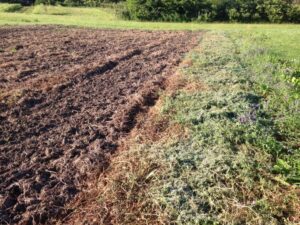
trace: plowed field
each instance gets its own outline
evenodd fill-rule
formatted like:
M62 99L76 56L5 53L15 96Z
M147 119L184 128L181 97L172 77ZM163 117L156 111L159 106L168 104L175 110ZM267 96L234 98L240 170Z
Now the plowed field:
M135 114L153 104L166 76L170 76L182 58L197 42L200 33L184 32L95 30L91 29L68 28L55 26L28 26L24 27L0 27L0 223L46 223L49 219L58 218L66 213L63 206L82 190L86 181L96 173L100 173L108 167L111 154L116 150L119 140L124 137L134 125Z

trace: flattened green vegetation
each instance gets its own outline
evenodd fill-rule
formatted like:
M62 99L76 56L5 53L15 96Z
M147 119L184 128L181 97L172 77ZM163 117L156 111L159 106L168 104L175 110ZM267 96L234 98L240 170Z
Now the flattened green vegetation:
M144 144L137 139L137 145L127 152L122 152L111 169L119 168L117 176L112 177L106 186L107 194L100 195L101 205L116 213L116 222L131 223L138 221L143 223L208 224L298 224L300 216L299 210L300 158L299 66L300 58L296 51L289 51L289 45L294 46L293 42L300 34L300 30L290 34L290 41L278 45L280 33L287 31L261 32L230 31L207 33L201 41L200 45L188 56L193 61L192 66L182 71L184 77L190 85L202 88L196 89L183 88L170 96L165 96L160 110L162 118L168 118L171 124L179 124L188 131L189 137L185 139L179 138L175 131L171 134L167 143Z

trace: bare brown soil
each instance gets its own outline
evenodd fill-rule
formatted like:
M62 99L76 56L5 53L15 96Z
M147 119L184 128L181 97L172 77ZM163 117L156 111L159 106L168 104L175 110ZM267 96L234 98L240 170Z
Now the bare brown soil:
M169 118L170 114L164 116L161 112L162 105L166 96L172 97L180 90L190 90L186 88L192 84L177 70L172 76L168 76L164 81L164 88L163 93L151 108L138 114L135 118L136 122L135 126L126 137L119 142L117 153L113 155L109 168L92 180L88 187L79 194L65 207L72 212L55 224L60 225L70 224L101 225L107 224L112 225L116 224L149 225L170 224L168 217L161 212L161 207L152 201L152 197L148 195L148 191L151 181L151 175L154 171L157 177L163 170L157 161L141 158L138 151L139 145L163 145L172 139L177 140L187 139L189 136L189 131L179 124L169 122ZM179 66L181 68L185 67L185 61L182 61Z
M69 213L64 206L86 187L87 180L106 169L109 165L111 155L116 149L121 138L125 137L134 125L137 113L152 105L157 97L157 92L162 86L165 77L172 74L173 69L180 61L183 55L197 43L199 33L182 32L119 31L70 28L54 26L0 27L0 224L12 224L17 223L28 224L43 223L64 216Z

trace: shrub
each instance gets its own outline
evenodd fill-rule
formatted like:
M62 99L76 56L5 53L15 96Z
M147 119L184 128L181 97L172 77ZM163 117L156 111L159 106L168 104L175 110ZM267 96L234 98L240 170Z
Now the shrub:
M0 12L14 12L18 11L22 9L22 5L20 4L2 4L0 7Z
M74 6L81 6L96 7L104 5L107 3L109 4L113 3L117 3L124 0L35 0L35 4L53 5L57 5ZM29 1L34 1L32 0L26 0Z
M222 21L245 22L299 22L300 18L300 12L299 7L294 5L292 0L247 0L249 1L240 0L183 0L127 0L130 17L134 19L143 20L179 21L190 21L194 20L203 21Z
M37 5L41 4L46 5L55 5L61 3L61 0L60 2L56 0L35 0L35 4Z
M204 1L190 0L181 1L179 0L127 0L128 7L130 15L133 19L146 20L151 20L174 21L189 21L197 19L201 14L205 12L208 7Z
M1 0L0 2L3 3L20 4L23 5L30 5L34 3L34 0Z
M114 4L109 3L108 6L114 10L116 16L119 18L127 20L131 19L130 13L127 6L126 2L120 2L118 3L112 3Z
M272 22L285 22L290 20L288 17L288 12L292 10L293 6L292 5L292 0L288 0L284 1L280 0L266 0L264 4L264 8L267 15L269 21Z
M287 13L287 17L289 20L289 22L300 23L300 6L295 6L291 8L290 8Z
M70 6L83 6L84 5L84 1L82 0L66 0L62 3L65 5Z

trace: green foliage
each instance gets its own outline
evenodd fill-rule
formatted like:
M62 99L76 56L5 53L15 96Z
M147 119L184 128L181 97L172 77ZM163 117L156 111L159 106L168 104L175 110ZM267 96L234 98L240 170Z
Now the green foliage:
M38 5L38 4L53 5L59 5L70 6L74 6L78 7L78 6L97 7L102 6L108 3L117 3L123 0L35 0L35 4Z
M280 0L268 0L266 1L265 1L263 6L264 6L266 14L270 22L278 22L289 21L288 15L291 10L292 6L292 0L288 0L284 1Z
M288 17L291 22L300 23L300 6L299 5L292 7L288 12Z
M285 174L291 171L292 167L293 166L291 166L285 161L281 159L278 159L276 163L273 168L274 170L274 172Z
M62 4L63 2L63 0L58 0L60 1L56 0L35 0L35 4L37 5L41 4L46 5L53 5Z
M119 7L117 10L118 15L124 18L137 20L160 21L202 21L206 22L217 21L244 22L271 22L275 23L288 22L300 23L300 7L294 4L292 0L250 0L246 1L242 0L4 0L9 3L34 4L56 5L96 7L123 2L128 5L125 7Z
M246 48L255 54L255 58L245 54L247 63L253 68L253 72L260 75L255 77L255 83L254 87L257 93L262 96L261 108L264 112L265 118L261 120L256 139L251 143L270 154L276 162L272 171L283 175L285 181L292 183L299 184L300 176L300 150L299 146L300 132L300 121L299 102L300 96L299 79L300 59L297 53L299 47L294 47L297 49L293 49L286 47L294 44L292 37L300 34L290 35L292 40L287 40L283 46L277 44L279 37L259 33L255 34L249 34L245 41L247 44ZM272 48L267 48L263 51L255 53L254 49L260 48L257 46L272 46ZM262 127L268 127L265 134ZM284 34L281 34L281 43L284 38Z
M25 5L31 5L33 4L35 0L1 0L1 3L18 4Z
M68 6L83 6L84 4L84 0L64 0L64 2L63 3Z
M273 22L299 22L299 17L300 11L298 7L294 5L291 0L269 0L265 1L261 0L251 0L247 1L239 0L187 0L183 1L173 0L127 0L127 2L130 14L133 19L148 20L177 21L189 21L193 20L204 21L221 21L244 22L266 21Z
M189 0L181 1L175 0L171 1L163 0L127 0L128 7L130 14L133 19L148 20L176 21L189 21L198 17L200 8L205 8L205 4L204 1L194 0Z
M10 13L11 12L16 12L22 9L23 8L21 4L1 4L0 7L0 12L6 12Z
M126 11L126 6L122 3L117 4L108 4L113 6L111 7L99 7L95 8L87 7L66 7L45 5L41 7L38 5L28 7L24 7L16 13L0 13L0 25L7 25L42 24L57 24L61 25L83 27L106 28L133 29L172 30L236 30L269 31L284 31L283 35L277 35L281 32L273 32L272 35L274 35L278 38L272 40L278 40L275 46L284 46L283 51L289 48L288 54L291 54L295 56L299 55L300 47L298 37L289 34L299 30L298 25L290 24L248 24L246 25L234 23L188 23L152 22L143 22L124 20L123 15L122 6ZM40 7L41 11L37 10L36 7ZM4 4L0 3L0 8ZM286 42L290 45L285 45ZM116 13L118 9L118 15Z

